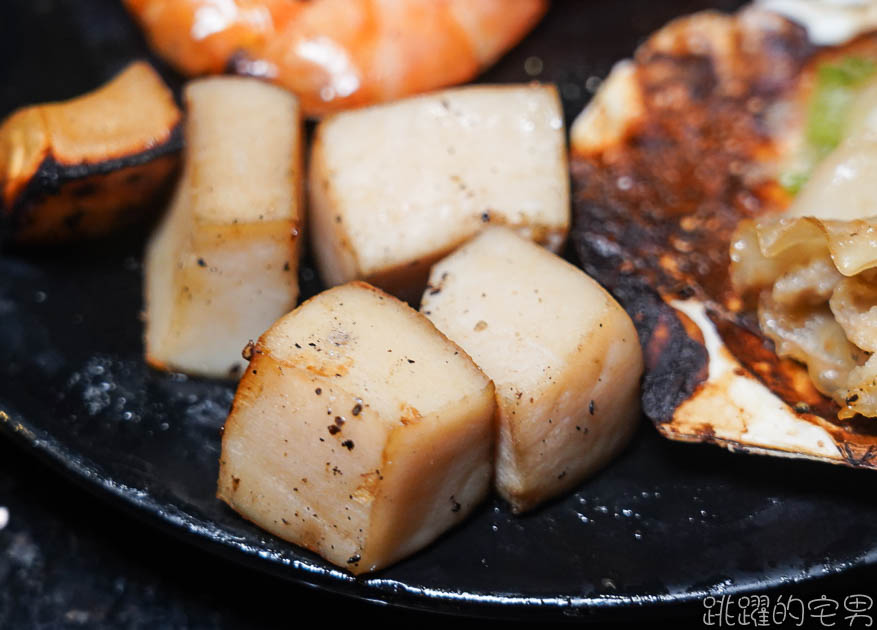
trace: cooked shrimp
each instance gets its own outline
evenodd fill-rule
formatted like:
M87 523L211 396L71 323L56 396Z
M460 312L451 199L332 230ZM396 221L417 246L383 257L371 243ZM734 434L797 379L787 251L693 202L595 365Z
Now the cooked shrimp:
M469 80L494 61L526 34L545 12L547 0L123 0L140 22L155 49L185 74L219 73L229 69L268 78L298 94L305 113L313 116L340 109L388 100Z

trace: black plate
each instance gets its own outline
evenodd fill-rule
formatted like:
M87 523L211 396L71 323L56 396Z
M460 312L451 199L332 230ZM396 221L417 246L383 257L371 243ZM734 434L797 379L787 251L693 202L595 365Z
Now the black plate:
M572 494L524 518L514 518L500 501L490 500L472 518L421 553L373 577L355 579L309 553L266 534L242 520L214 498L220 428L233 396L232 385L155 372L143 365L140 322L142 234L131 233L100 244L54 252L4 251L0 264L0 431L95 491L209 549L292 580L357 597L446 612L578 614L602 609L694 600L709 592L737 592L802 581L877 561L877 475L819 464L729 454L712 447L680 445L661 439L645 420L632 446L610 468ZM132 58L148 55L144 42L116 0L6 0L0 10L0 116L23 103L71 96L99 84ZM703 7L698 2L558 2L535 32L485 77L488 81L546 80L559 84L569 120L581 109L598 76L605 76L614 61L628 55L642 38L674 15ZM302 271L306 293L319 289L307 264ZM542 72L533 78L523 68L539 69L530 57L541 59ZM162 68L176 86L180 80Z

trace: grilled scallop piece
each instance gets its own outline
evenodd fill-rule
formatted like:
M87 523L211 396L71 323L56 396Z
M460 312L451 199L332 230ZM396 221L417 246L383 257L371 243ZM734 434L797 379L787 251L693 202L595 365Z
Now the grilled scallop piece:
M338 114L320 123L312 150L309 185L313 243L323 280L331 285L362 278L406 299L416 299L424 288L430 265L473 236L488 223L506 224L553 250L560 249L569 227L569 195L562 112L556 90L551 86L478 86L447 90L394 103Z
M298 294L297 273L301 225L301 126L296 98L279 88L248 78L211 78L190 83L184 91L187 109L185 166L183 174L171 208L148 245L146 259L146 360L153 366L206 376L225 377L237 375L244 365L240 350L295 305Z
M464 348L495 383L500 422L496 468L496 488L518 513L573 487L604 465L624 447L640 418L639 385L643 362L637 334L628 315L605 290L580 270L555 255L504 228L494 227L485 231L434 267L420 308L442 332Z
M321 293L275 323L248 352L252 359L239 387L224 430L217 495L245 518L280 537L307 548L354 573L372 571L388 565L420 549L465 517L490 490L495 403L493 385L464 352L434 328L430 321L400 301L365 283L354 282Z
M0 127L0 213L7 225L10 238L23 243L49 243L102 235L141 216L149 208L157 193L162 191L176 168L181 141L179 130L181 115L170 91L158 75L146 62L135 62L104 86L92 92L64 102L29 106L18 110L5 119Z

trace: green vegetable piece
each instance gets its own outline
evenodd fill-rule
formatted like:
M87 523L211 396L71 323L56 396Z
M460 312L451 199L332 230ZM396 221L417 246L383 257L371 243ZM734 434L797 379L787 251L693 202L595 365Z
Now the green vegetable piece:
M843 140L844 127L849 109L859 86L877 71L877 64L872 60L855 57L847 57L837 63L821 65L818 70L816 87L810 105L807 130L807 140L822 158Z
M786 172L780 175L779 183L786 192L793 196L797 194L808 180L810 175L810 170L806 171Z

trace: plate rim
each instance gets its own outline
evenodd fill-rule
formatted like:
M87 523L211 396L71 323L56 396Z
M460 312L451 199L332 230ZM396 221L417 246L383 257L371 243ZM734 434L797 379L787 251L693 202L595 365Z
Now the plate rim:
M543 617L595 619L612 615L651 612L696 605L708 596L723 595L731 596L765 592L812 583L831 576L866 567L877 566L877 546L837 569L808 569L806 573L780 578L763 578L759 581L703 588L684 592L643 595L610 594L540 597L426 589L408 586L399 581L380 577L381 573L356 577L341 570L298 559L290 561L260 551L258 547L235 542L235 535L215 536L209 534L211 521L202 519L176 506L171 510L147 490L124 484L102 474L98 463L74 451L43 429L38 428L0 399L0 433L18 448L43 462L57 474L62 474L77 486L108 504L113 509L121 509L139 521L180 541L235 564L300 585L379 606L387 606L423 612L494 619L522 619ZM265 531L267 535L291 547L296 554L312 553ZM213 524L213 531L225 532L224 527Z

